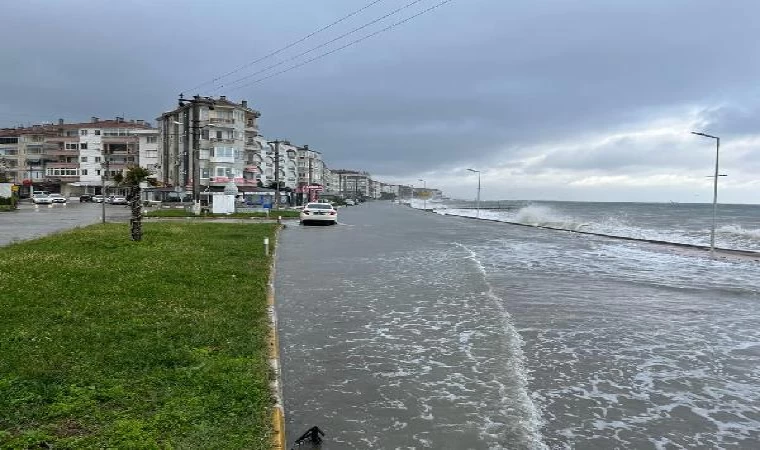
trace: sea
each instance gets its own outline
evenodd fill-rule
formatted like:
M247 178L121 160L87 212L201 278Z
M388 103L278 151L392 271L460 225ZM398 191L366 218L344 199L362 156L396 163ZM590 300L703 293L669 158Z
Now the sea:
M474 202L447 200L415 203L370 202L339 211L339 225L332 227L287 226L278 243L276 293L289 446L302 432L315 424L325 431L323 449L613 449L760 448L760 263L752 252L760 251L760 205L718 205L716 247L745 251L745 255L709 258L712 205L678 204L482 201L479 212Z

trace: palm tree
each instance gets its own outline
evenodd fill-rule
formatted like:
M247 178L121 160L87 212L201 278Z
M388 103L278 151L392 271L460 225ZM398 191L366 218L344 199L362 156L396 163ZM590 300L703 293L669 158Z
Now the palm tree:
M141 241L142 235L142 217L141 189L140 184L146 181L151 172L145 168L137 166L132 166L127 171L120 184L128 188L127 200L131 209L130 227L131 233L131 239L134 241Z

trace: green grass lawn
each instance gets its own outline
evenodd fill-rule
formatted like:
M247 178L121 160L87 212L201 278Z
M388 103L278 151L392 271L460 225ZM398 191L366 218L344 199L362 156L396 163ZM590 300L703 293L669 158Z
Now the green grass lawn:
M271 373L267 360L266 288L270 258L263 256L263 237L274 241L275 224L145 223L143 242L130 242L127 224L97 225L0 249L0 448L188 448L211 449L269 448L272 400L269 387Z
M144 213L146 217L196 217L193 212L182 209L159 209L157 210L148 210ZM252 217L259 218L266 218L267 214L264 212L252 212L248 213L220 214L207 214L201 217L237 218L248 218ZM298 218L301 211L291 210L275 210L270 213L269 217L274 219L278 216L285 218Z

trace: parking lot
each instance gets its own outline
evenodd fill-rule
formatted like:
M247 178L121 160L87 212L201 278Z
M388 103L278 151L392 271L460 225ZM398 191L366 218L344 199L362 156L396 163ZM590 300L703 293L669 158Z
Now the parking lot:
M102 205L94 203L80 203L76 198L64 204L44 205L34 205L29 202L23 202L17 211L12 212L0 213L0 246L7 245L13 242L33 239L57 232L97 223L101 220ZM118 221L127 221L129 217L129 208L119 205L106 205L106 217L109 222Z

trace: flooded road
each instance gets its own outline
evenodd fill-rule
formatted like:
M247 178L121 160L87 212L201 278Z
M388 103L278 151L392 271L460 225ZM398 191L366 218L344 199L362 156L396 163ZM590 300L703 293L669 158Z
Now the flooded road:
M340 225L332 227L288 226L281 236L276 281L286 416L290 444L305 429L317 425L328 433L323 448L432 448L441 449L624 448L755 447L760 437L760 332L755 325L760 318L760 264L738 261L720 262L654 250L650 245L436 215L378 202L341 210Z

